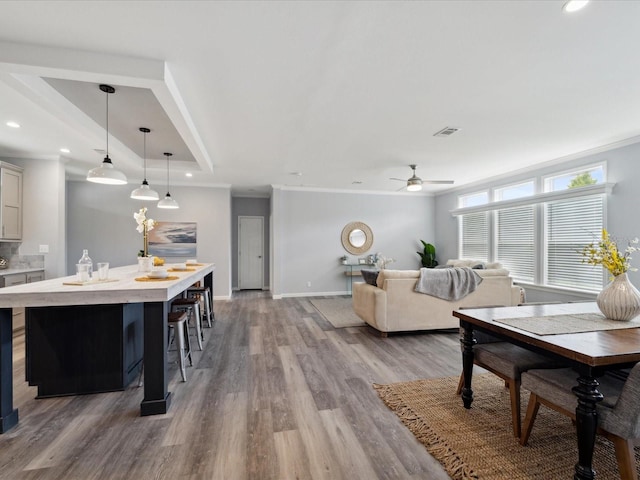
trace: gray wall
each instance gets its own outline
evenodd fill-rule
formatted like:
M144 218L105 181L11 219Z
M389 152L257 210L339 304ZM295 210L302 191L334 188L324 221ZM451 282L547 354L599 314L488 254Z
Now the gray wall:
M374 238L372 248L367 254L380 252L397 260L387 267L393 269L416 269L420 267L420 259L416 252L420 246L419 239L434 242L434 197L422 195L392 195L316 192L280 189L274 189L272 200L273 208L272 238L274 247L272 290L273 296L324 295L347 293L348 284L339 257L347 253L341 245L341 231L346 224L353 221L362 221L372 229Z
M638 165L640 154L640 144L634 144L589 155L563 162L554 162L544 167L512 175L489 180L485 182L437 196L435 200L436 246L440 246L441 258L455 258L457 254L457 240L458 236L457 221L449 212L458 207L457 199L460 194L472 192L495 185L507 184L530 178L536 175L545 175L585 165L606 162L607 180L616 184L612 194L607 197L606 227L612 235L620 239L630 239L640 236L640 216L637 211L640 206L640 169ZM527 287L527 301L566 301L592 299L594 295L584 295L536 287ZM635 286L640 286L640 272L629 272L629 278ZM633 255L632 266L640 268L640 252Z
M238 216L255 216L264 218L264 267L263 278L264 283L263 288L267 290L269 286L270 270L270 200L265 198L232 197L232 212L231 243L232 253L231 257L232 271L232 285L233 289L238 289Z
M156 207L154 202L143 202L131 199L129 195L135 185L110 186L81 182L67 182L67 272L74 272L76 263L85 247L94 262L107 261L114 267L137 263L137 254L143 245L143 237L137 230L133 214L143 206L148 206L147 217L160 221L181 221L197 223L197 257L199 261L216 264L213 295L217 298L229 298L231 294L230 240L231 236L231 204L230 189L224 188L172 187L172 196L178 201L180 208L176 210L163 210ZM167 261L178 261L186 259L167 259Z

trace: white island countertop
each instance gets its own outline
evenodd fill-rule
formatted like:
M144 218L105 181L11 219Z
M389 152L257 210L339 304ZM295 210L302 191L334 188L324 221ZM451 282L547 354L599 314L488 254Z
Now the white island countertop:
M187 271L168 271L169 276L179 277L174 280L146 281L136 281L136 277L146 277L146 273L138 271L138 265L119 267L109 269L109 281L99 282L92 282L81 285L67 285L63 283L76 281L75 275L8 287L0 289L0 308L109 304L168 301L208 274L214 271L216 264L204 263L199 263L195 265L189 265ZM173 265L167 264L164 268L171 269Z

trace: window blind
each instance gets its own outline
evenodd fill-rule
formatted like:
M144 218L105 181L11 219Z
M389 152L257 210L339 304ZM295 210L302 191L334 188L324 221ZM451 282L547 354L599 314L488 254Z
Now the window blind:
M604 195L595 195L580 198L551 202L545 204L546 227L545 232L546 253L545 272L545 284L552 286L578 288L593 291L601 291L603 284L603 272L601 267L596 267L582 263L583 258L580 252L584 246L600 239L603 226L604 208Z
M461 247L460 258L488 261L489 248L489 229L488 212L477 212L459 216L461 237L459 243Z
M515 280L533 283L535 279L535 250L534 205L502 209L496 211L497 244L496 249L496 259L508 269Z

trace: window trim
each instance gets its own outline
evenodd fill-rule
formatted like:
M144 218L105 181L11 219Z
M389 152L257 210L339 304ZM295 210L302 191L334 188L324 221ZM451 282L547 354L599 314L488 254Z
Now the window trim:
M582 187L536 194L532 196L523 197L516 199L491 202L481 205L470 207L463 207L451 210L450 213L453 217L471 213L476 213L520 206L543 203L553 201L585 196L600 194L611 194L615 185L613 182L606 182Z

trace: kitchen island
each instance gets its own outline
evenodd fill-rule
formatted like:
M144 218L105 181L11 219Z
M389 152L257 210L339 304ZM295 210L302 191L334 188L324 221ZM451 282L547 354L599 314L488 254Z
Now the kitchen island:
M197 264L184 271L170 272L171 280L137 281L146 274L138 272L138 265L109 269L109 281L71 285L76 279L75 275L0 289L0 433L4 433L18 423L18 410L13 407L12 314L12 307L26 307L27 331L27 346L26 350L27 380L44 382L45 393L39 392L39 396L58 395L107 391L102 374L94 374L95 390L67 391L68 386L61 385L64 374L57 380L47 380L46 376L30 379L30 366L37 366L35 376L43 375L42 369L51 363L46 358L59 360L61 341L68 358L76 361L83 350L91 352L101 341L102 329L95 330L97 323L104 326L116 321L124 336L142 334L145 379L141 415L165 414L170 407L171 395L167 387L167 317L172 299L180 295L195 282L201 281L213 291L214 264ZM136 342L132 341L133 351L126 368L123 383L129 380L132 372L142 366L136 356ZM91 377L91 368L82 370L82 376ZM110 352L115 356L124 355L123 351ZM140 325L142 331L137 333L135 325ZM68 384L73 385L76 381L72 379Z

